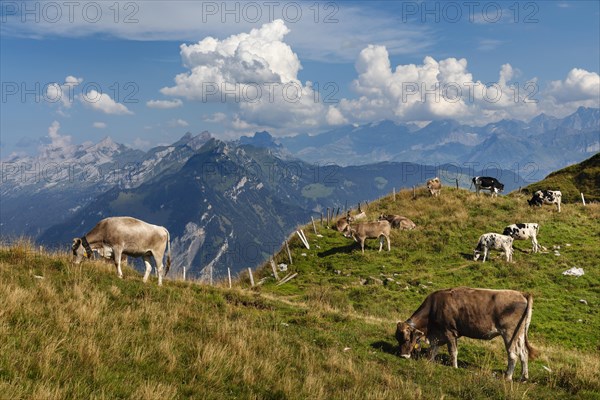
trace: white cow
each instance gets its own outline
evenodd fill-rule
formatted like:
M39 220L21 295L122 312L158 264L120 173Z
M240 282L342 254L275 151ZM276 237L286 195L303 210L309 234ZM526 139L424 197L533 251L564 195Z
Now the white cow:
M163 274L163 257L167 248L166 270L165 274L168 273L171 263L170 236L168 230L161 226L153 225L131 217L111 217L102 220L83 237L73 239L72 249L75 263L80 263L84 257L91 258L94 250L98 250L104 256L109 254L115 264L119 278L123 277L121 266L122 255L134 257L143 257L146 269L143 281L146 282L151 272L150 258L153 257L158 271L158 284L162 286Z
M533 195L532 199L528 200L528 205L532 206L536 205L540 207L544 204L556 204L558 212L561 212L561 204L562 194L560 191L544 190L537 190Z
M536 223L519 223L517 224L513 224L506 227L503 232L503 235L509 236L516 240L526 240L531 238L534 253L538 252L541 246L539 244L537 240L537 235L539 231L539 225Z
M480 236L477 246L474 251L474 260L477 261L483 251L483 262L485 262L487 256L490 250L492 249L504 251L506 256L507 262L511 262L513 253L513 238L509 236L502 235L497 233L487 233Z

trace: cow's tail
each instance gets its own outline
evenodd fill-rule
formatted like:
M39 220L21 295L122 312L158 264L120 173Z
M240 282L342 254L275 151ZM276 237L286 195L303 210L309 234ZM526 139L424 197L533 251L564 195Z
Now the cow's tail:
M165 275L168 273L171 265L171 255L170 236L169 232L165 227L165 230L167 234L167 253L166 266Z
M525 322L524 327L524 337L526 348L527 346L529 360L530 359L534 360L537 356L537 351L530 344L528 340L528 334L529 326L531 321L532 313L533 297L531 294L527 294L527 305Z

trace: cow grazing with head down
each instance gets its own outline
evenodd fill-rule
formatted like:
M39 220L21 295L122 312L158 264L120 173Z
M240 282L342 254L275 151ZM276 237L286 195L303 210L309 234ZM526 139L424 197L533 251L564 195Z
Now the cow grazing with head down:
M398 228L401 230L410 230L415 229L416 226L413 221L405 217L398 215L391 215L381 214L378 220L381 221L385 220L389 222L392 228Z
M341 217L336 223L335 227L337 231L342 232L345 230L349 223L353 222L354 220L355 219L350 216L350 211L348 211L345 217Z
M526 240L531 238L534 253L539 252L540 246L537 240L537 235L539 231L539 225L536 223L519 223L517 224L513 224L506 227L503 232L503 235L509 236L516 240Z
M123 277L121 266L122 255L134 257L143 257L146 269L143 281L146 282L150 274L152 267L149 260L153 256L158 273L158 284L162 286L163 274L163 257L167 249L166 274L169 270L171 263L170 238L169 232L164 227L150 224L131 217L111 217L102 220L83 237L73 239L72 250L75 264L80 263L84 257L90 258L95 250L99 250L104 256L109 255L115 264L119 278Z
M560 191L544 190L537 190L533 195L532 199L528 200L528 204L531 206L537 206L541 207L543 203L544 204L556 204L557 206L558 212L561 212L561 204L562 194Z
M492 249L504 251L506 256L507 262L512 262L513 248L513 237L503 235L496 233L487 233L480 236L477 246L474 251L474 260L477 261L483 251L483 261L484 263L490 250Z
M495 178L491 177L483 177L477 176L472 179L472 183L475 187L477 196L481 190L489 190L492 197L495 197L499 193L503 191L504 185Z
M435 197L438 196L441 192L442 185L440 179L437 177L427 180L426 184L429 191L431 195Z
M475 339L489 340L502 335L508 356L508 365L505 376L507 380L512 380L517 358L521 361L522 370L521 379L528 380L528 358L535 358L535 351L530 345L528 339L528 331L531 320L533 299L531 295L511 290L495 290L460 287L451 289L441 290L431 293L407 321L397 323L396 338L399 344L400 356L409 359L413 350L418 343L426 338L431 343L430 359L434 360L440 346L446 344L451 358L453 367L457 369L457 340L462 336Z
M362 252L364 255L364 244L366 239L369 238L374 239L379 238L380 242L379 253L382 250L384 238L387 239L388 251L392 250L391 249L389 235L390 237L391 224L387 221L377 221L371 222L360 223L353 226L349 224L344 232L344 236L348 238L353 238L356 242L360 243Z

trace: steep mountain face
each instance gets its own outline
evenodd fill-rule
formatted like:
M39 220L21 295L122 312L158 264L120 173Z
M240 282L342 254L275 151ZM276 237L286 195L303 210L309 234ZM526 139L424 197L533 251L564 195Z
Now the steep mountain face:
M235 272L260 264L280 247L283 241L297 226L313 216L318 220L327 207L342 211L346 207L390 193L395 188L423 185L425 180L436 175L449 178L444 182L454 184L454 179L458 177L462 185L468 187L470 175L445 166L438 168L407 163L384 163L362 166L345 167L312 165L298 160L284 160L275 156L272 150L223 142L212 139L200 148L177 170L162 173L138 186L130 188L116 187L101 195L62 223L49 228L39 239L46 244L69 243L72 238L83 235L101 219L108 216L129 215L152 223L166 226L170 230L174 257L173 274L178 275L185 266L188 275L208 280L226 274L228 266ZM524 184L520 178L508 171L499 171L508 190Z
M600 109L580 107L575 113L562 119L541 114L528 123L512 120L504 120L479 127L463 125L451 120L434 121L422 128L385 121L358 126L345 126L315 136L303 135L280 139L280 143L294 154L308 162L334 163L341 165L356 165L384 161L403 161L432 164L439 163L468 163L482 169L494 166L526 174L530 181L538 180L552 171L582 160L600 150Z
M196 136L188 134L172 145L154 148L145 153L114 142L111 138L106 138L95 144L69 145L62 147L51 145L41 148L39 156L33 157L15 158L2 162L2 179L0 185L0 195L2 199L0 210L0 222L3 235L26 235L34 238L50 226L67 219L99 195L114 187L133 188L165 172L176 170L204 143L211 137L207 132Z

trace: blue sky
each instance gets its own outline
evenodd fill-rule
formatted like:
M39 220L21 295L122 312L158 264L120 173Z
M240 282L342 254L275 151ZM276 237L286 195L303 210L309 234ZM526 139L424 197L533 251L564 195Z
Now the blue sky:
M0 151L3 159L12 153L34 153L42 143L97 141L106 136L135 147L144 148L161 143L171 143L188 131L195 133L207 130L222 138L231 138L265 129L276 135L322 132L346 124L359 124L383 119L424 124L434 119L453 118L462 122L479 125L504 118L529 119L542 112L563 117L582 105L598 107L600 92L600 17L598 1L556 2L452 2L249 2L138 1L108 2L77 2L71 10L64 2L2 1L0 48L2 92L0 119Z

